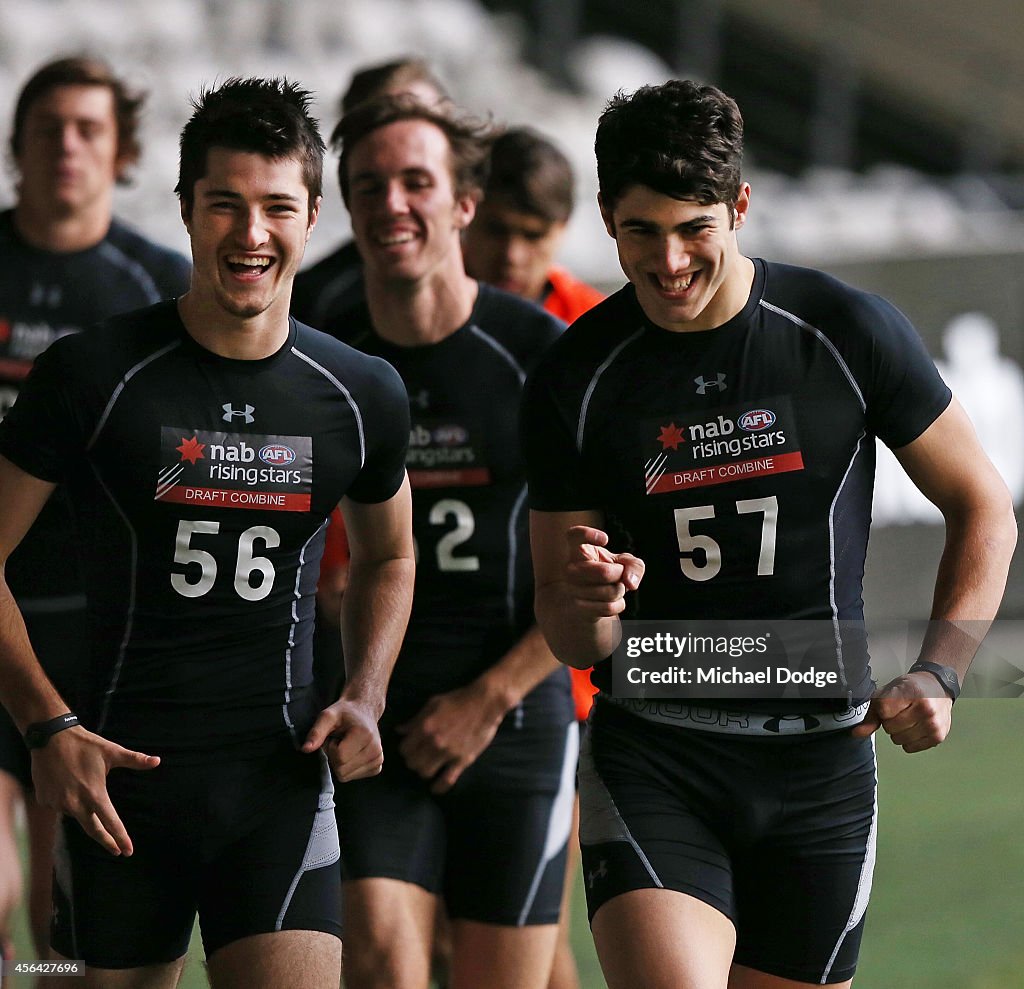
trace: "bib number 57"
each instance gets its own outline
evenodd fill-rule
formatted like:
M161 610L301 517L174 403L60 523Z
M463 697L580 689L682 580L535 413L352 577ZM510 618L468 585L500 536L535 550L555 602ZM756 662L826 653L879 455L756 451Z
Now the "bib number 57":
M691 522L715 518L715 506L709 505L676 509L674 513L675 525L679 549L681 556L679 562L682 573L691 580L702 582L712 579L720 572L722 565L722 552L720 544L709 535L691 533L690 528ZM775 495L766 498L735 501L735 506L737 514L763 514L757 573L758 577L774 574L778 502Z

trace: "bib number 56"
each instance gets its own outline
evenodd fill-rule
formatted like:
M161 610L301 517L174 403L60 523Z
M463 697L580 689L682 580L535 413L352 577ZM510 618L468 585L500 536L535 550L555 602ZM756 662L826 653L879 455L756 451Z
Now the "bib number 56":
M172 588L185 598L201 598L212 589L217 578L218 566L215 557L209 552L190 545L193 535L213 536L219 534L220 522L180 519L176 536L174 562L186 567L185 572L173 572L170 577ZM272 549L280 546L280 534L270 526L253 526L243 531L239 537L233 580L234 591L244 600L256 602L265 599L272 590L276 574L272 561L267 557L255 555L257 541L263 549ZM255 574L259 578L254 586L251 580Z

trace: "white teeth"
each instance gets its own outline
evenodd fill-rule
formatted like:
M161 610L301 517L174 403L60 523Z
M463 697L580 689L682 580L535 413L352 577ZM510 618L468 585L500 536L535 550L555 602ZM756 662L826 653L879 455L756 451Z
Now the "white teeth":
M409 242L414 239L414 234L410 232L401 232L392 235L379 237L379 242L385 246L390 246Z
M659 283L663 290L672 293L685 291L690 285L695 273L691 273L684 277L669 280L663 279L659 279Z
M267 267L271 264L271 259L264 257L232 256L227 259L229 263L235 264L239 264L250 267Z

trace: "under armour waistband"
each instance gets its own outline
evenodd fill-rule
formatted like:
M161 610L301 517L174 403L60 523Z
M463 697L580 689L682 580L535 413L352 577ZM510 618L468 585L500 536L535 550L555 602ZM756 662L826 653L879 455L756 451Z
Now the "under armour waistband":
M754 713L691 705L672 700L659 699L615 698L600 694L597 703L607 703L652 722L697 730L721 733L772 737L837 731L850 728L864 720L869 706L867 701L842 711L792 714Z

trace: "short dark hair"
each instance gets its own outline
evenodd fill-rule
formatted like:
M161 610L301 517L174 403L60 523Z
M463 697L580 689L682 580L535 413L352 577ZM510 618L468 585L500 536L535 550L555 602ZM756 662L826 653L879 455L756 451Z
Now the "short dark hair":
M175 191L189 212L192 208L195 183L206 175L209 149L216 147L259 154L272 159L296 158L302 166L303 179L309 194L309 209L322 194L322 178L325 147L316 122L309 112L313 96L285 78L264 79L231 77L216 89L202 89L192 103L194 112L181 132L179 176Z
M716 87L685 80L672 80L658 86L643 86L630 96L620 91L608 104L599 120L595 144L600 195L605 208L610 211L627 188L638 183L677 199L692 200L705 206L720 202L734 206L740 193L743 137L743 120L736 102Z
M495 140L491 150L489 175L485 191L485 200L500 200L517 211L539 217L549 222L565 223L570 218L574 205L574 179L569 159L552 143L531 128L509 128Z
M451 101L446 89L425 60L413 57L406 57L366 67L353 74L348 88L341 98L340 111L342 117L361 103L404 86L409 86L419 83L428 86L436 91L440 101Z
M128 184L127 169L138 161L141 155L141 146L138 136L139 121L146 94L129 88L125 81L116 75L108 63L94 56L76 55L55 60L45 64L32 75L21 90L16 103L10 146L11 154L16 159L20 152L26 119L33 104L56 88L66 86L95 86L108 88L113 95L118 144L118 169L116 180L119 184Z
M343 198L347 206L349 199L348 163L353 149L364 137L383 126L407 120L421 121L434 125L444 133L450 147L450 166L456 195L471 195L479 199L483 194L488 172L488 156L496 133L490 122L466 115L449 108L426 106L407 93L393 96L382 96L363 102L342 118L331 135L331 145L339 154L338 176Z

